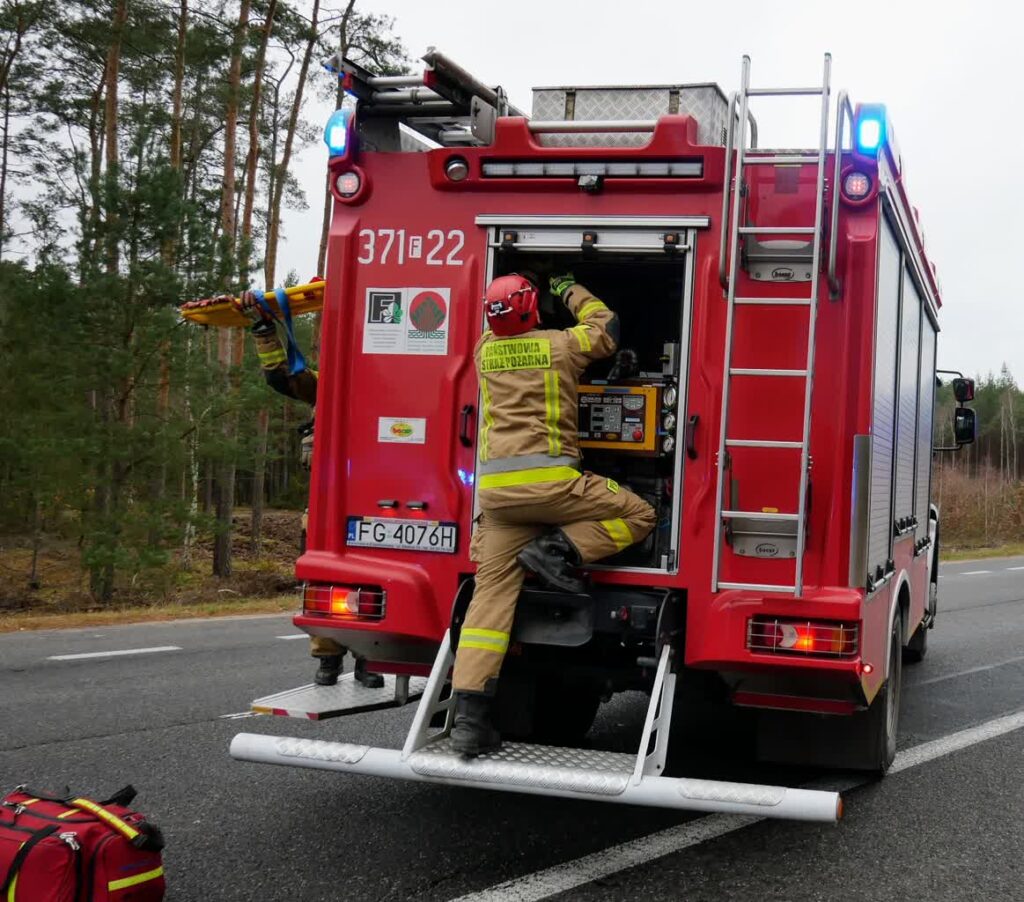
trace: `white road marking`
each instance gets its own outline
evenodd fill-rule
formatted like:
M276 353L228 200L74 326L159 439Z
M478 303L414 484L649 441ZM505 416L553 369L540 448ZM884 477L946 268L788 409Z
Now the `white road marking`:
M1016 566L1012 567L1006 568L1006 570L1011 571L1024 571L1024 566Z
M308 638L308 635L304 633L300 634L291 634L278 636L274 637L281 640L291 640Z
M1024 655L1012 658L990 664L971 668L945 675L907 684L907 688L914 688L944 681L1009 665L1024 661Z
M49 656L47 660L61 661L113 657L166 652L182 650L180 646L163 646L159 647L138 648L108 651Z
M536 902L636 866L641 865L757 823L765 819L749 816L714 814L671 828L641 837L613 847L460 897L452 902ZM1024 727L1023 710L899 752L889 774L895 774ZM870 781L857 779L814 781L806 788L825 789L842 792Z
M972 575L990 574L993 571L989 570L976 570L972 571L965 571L959 574L963 576Z
M218 719L229 719L227 720L243 719L253 717L263 716L263 712L244 711L235 713L220 715Z

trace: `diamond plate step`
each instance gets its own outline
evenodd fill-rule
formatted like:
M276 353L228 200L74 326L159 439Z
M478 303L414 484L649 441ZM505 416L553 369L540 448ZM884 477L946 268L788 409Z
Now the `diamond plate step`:
M254 713L317 720L376 710L398 707L421 697L428 678L413 676L408 678L408 692L399 691L398 679L395 675L385 674L383 688L367 688L355 681L355 673L344 673L335 686L320 686L310 684L254 700L250 708Z
M498 751L475 758L465 758L452 751L448 738L431 743L409 757L408 764L415 773L425 777L499 784L506 786L577 792L601 795L619 795L625 791L637 759L629 754L533 745L522 743L505 743Z

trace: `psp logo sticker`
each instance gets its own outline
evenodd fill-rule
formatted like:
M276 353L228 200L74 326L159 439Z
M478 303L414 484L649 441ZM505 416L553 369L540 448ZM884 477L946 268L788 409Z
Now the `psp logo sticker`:
M406 422L396 422L391 425L390 430L391 435L397 439L406 439L412 436L414 431L413 426Z

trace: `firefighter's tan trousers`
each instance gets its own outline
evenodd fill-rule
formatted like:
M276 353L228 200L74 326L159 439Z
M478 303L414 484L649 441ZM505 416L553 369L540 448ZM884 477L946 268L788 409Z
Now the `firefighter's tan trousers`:
M571 480L481 490L479 496L482 515L470 554L478 563L475 589L460 636L453 676L453 690L480 693L493 691L508 646L516 605L525 575L515 558L520 551L547 528L560 527L579 553L583 564L597 561L644 539L656 525L654 509L638 496L610 480L588 473Z

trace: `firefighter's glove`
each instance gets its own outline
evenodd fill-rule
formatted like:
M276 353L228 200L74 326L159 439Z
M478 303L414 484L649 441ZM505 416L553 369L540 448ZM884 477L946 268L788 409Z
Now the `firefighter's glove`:
M563 300L565 294L575 283L575 279L572 273L566 273L564 274L552 276L549 281L551 293L558 299Z
M607 377L609 382L619 382L636 376L638 372L638 358L636 352L630 349L621 349L616 354L614 364Z
M251 321L254 326L259 326L272 323L272 319L265 307L258 302L256 293L252 291L244 291L238 299L231 299L236 308Z

